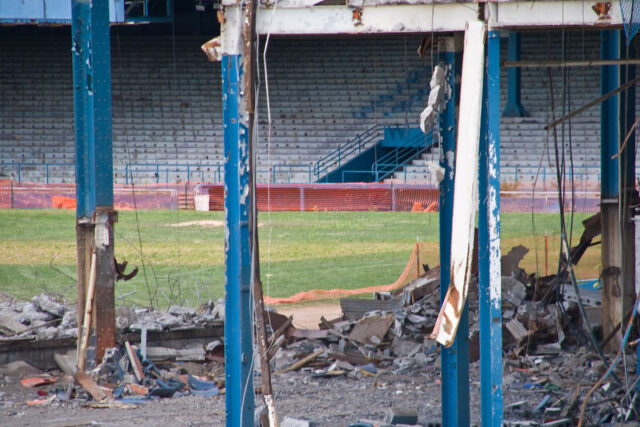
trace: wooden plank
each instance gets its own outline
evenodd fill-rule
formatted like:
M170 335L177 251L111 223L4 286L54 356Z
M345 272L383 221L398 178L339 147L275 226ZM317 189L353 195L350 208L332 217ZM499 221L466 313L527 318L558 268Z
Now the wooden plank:
M142 367L140 361L137 356L134 349L128 341L124 343L125 345L130 362L135 376L139 383L144 379L144 375Z
M105 390L98 385L85 371L78 370L74 377L77 383L79 384L98 402L105 400L108 396Z
M298 369L298 368L302 367L316 358L321 354L325 352L325 348L323 348L316 351L294 363L288 367L275 372L274 371L274 375L276 375Z

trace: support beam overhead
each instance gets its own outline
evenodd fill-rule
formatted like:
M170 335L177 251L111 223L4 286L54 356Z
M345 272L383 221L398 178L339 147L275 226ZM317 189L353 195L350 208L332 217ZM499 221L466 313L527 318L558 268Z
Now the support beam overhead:
M273 2L267 6L261 6L257 18L257 32L261 35L269 33L275 35L307 35L419 33L464 31L467 22L477 20L479 11L477 2L436 3L431 1L408 1L403 4L395 0L383 1L368 1L358 5L312 6L313 2L295 1L279 2L276 8ZM519 29L583 27L609 28L623 26L619 7L612 7L605 13L598 13L597 1L569 1L504 1L493 3L495 29ZM236 0L223 0L223 11L226 22L233 28L241 18Z

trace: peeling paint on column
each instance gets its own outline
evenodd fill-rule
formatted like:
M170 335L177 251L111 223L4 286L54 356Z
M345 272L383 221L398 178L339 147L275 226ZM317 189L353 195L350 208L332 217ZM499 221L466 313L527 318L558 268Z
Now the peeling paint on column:
M448 150L445 154L447 164L449 172L449 179L452 180L454 179L455 163L455 152L452 150Z
M450 283L447 294L432 333L430 337L448 348L454 343L455 336L466 301L471 273L472 254L474 241L475 215L477 200L477 188L478 162L484 74L484 50L486 30L486 23L479 21L468 22L465 34L458 130L453 213L451 242Z

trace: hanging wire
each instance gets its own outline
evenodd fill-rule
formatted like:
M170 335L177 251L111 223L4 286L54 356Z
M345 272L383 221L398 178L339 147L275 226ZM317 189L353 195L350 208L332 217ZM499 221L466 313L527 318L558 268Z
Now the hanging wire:
M273 166L271 155L272 149L272 135L273 125L271 110L270 96L268 74L268 67L267 56L271 33L272 28L275 21L278 2L278 0L275 0L271 17L271 23L266 35L263 53L263 60L265 92L267 111L267 123L268 127L267 142L267 158L268 170L272 170ZM267 286L266 295L270 294L270 280L272 276L271 269L271 246L273 230L271 212L271 190L270 179L267 179L267 225L268 229L267 248L267 265L266 282Z
M153 292L152 292L147 273L147 265L146 258L144 254L137 204L135 189L135 185L132 168L129 168L129 177L131 184L131 194L134 207L134 212L136 224L136 231L138 239L138 243L137 248L133 243L129 242L139 254L141 262L143 275L149 298L150 307L158 307L158 280L153 265L149 265L156 282L156 286ZM124 75L122 67L122 56L120 38L120 28L116 26L116 47L118 54L118 69L120 75ZM125 125L124 132L124 146L126 155L129 165L134 165L127 132L127 128Z
M177 260L178 268L177 281L179 295L181 295L181 285L182 275L181 254L180 215L179 196L177 197L178 205L176 211L176 222L177 244ZM177 62L176 57L176 43L175 14L174 3L172 0L171 6L172 22L172 72L171 87L175 85L177 80L176 65ZM174 139L175 157L175 164L179 165L179 152L177 144ZM185 126L184 113L185 112L181 111L181 120L184 131ZM190 180L190 176L186 176L185 190L188 188L188 184ZM187 191L185 191L185 205L187 202ZM180 191L177 184L178 184L176 179L176 187L178 192ZM172 287L171 283L168 284Z

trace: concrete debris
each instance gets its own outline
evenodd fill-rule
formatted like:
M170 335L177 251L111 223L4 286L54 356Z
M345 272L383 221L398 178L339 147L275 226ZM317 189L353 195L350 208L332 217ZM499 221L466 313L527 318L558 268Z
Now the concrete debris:
M354 327L350 333L349 338L362 344L371 343L378 345L386 334L394 320L393 315L388 315L386 316L376 316L366 317L360 320Z
M414 409L409 410L405 409L393 408L386 413L385 422L394 425L402 424L403 425L414 425L418 424L418 412Z
M34 339L41 340L73 338L77 337L77 311L76 306L54 295L43 293L26 302L20 302L6 297L0 301L0 341ZM116 326L120 334L139 332L145 329L152 332L197 328L218 325L224 318L224 299L214 302L210 301L197 309L172 305L166 312L145 308L116 307Z
M510 304L513 308L517 309L521 305L524 300L526 296L526 286L521 282L517 279L512 276L502 276L502 288L503 310L505 309L505 304Z
M43 312L49 313L57 317L62 317L66 311L64 304L57 301L50 295L43 293L32 299L32 302Z
M280 427L310 427L310 422L306 420L299 419L290 417L286 415L280 424L279 423Z
M422 112L420 116L420 124L421 130L425 133L427 133L433 129L438 114L446 102L451 96L451 88L446 78L448 70L442 66L438 65L434 67L430 84L430 91L427 106Z

